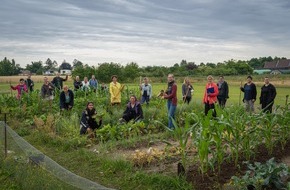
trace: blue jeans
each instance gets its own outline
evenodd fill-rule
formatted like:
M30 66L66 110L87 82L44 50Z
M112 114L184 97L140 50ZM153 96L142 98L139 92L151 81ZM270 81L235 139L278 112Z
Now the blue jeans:
M174 105L172 105L172 101L170 100L167 101L168 115L168 127L169 129L173 129L175 128L173 124L172 119L175 119L175 114L176 106Z
M149 100L150 100L149 96L142 96L141 103L142 104L146 102L148 104L149 104Z

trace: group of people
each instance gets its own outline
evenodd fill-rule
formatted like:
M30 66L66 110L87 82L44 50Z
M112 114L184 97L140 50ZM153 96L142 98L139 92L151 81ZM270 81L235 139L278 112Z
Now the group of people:
M213 76L208 75L202 102L205 105L204 110L206 116L211 109L213 118L217 116L215 108L215 104L218 103L221 108L224 108L229 97L229 87L223 76L219 76L219 80L216 84L213 80ZM48 100L51 104L54 97L54 90L59 90L60 92L59 100L60 110L71 110L74 105L74 93L67 85L63 85L63 82L67 80L68 76L61 78L59 72L50 83L47 77L44 77L44 82L41 88L41 96L44 100ZM139 87L140 89L140 102L135 95L131 95L130 99L120 120L120 122L128 122L132 120L137 122L143 119L142 103L148 105L153 94L151 85L147 77L145 77ZM159 97L167 100L168 120L168 129L175 129L173 122L177 105L177 85L172 74L168 74L167 81L167 88ZM80 134L90 133L101 126L102 122L101 116L98 123L95 120L97 114L92 101L87 103L86 109L82 112ZM273 84L269 83L269 78L265 76L264 83L261 89L260 104L264 112L272 113L272 109L276 95L276 90ZM246 111L253 112L257 94L256 86L252 81L252 77L248 75L247 82L239 89L244 93L243 102L244 102ZM110 102L111 106L120 106L121 102L121 96L124 86L119 83L116 74L111 77L111 83L109 84ZM93 74L90 80L86 77L81 82L78 76L75 78L74 85L74 91L91 89L96 90L98 89L98 81ZM11 85L11 89L17 90L17 98L20 99L23 92L33 91L34 83L29 75L27 79L28 80L20 79L20 83L16 86ZM183 103L190 103L194 89L190 82L189 78L185 78L182 87L182 93ZM101 88L103 90L107 90L107 86L102 83Z

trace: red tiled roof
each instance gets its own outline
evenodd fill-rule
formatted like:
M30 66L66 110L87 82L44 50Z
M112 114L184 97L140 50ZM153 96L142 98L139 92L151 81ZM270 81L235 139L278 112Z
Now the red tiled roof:
M265 62L264 67L264 69L267 69L276 68L276 61L271 61L273 62Z
M264 67L264 69L284 69L286 68L290 69L290 59L280 59L282 60L267 62L265 62Z
M279 60L277 67L278 68L286 68L290 67L290 60L288 59L281 59L283 60Z

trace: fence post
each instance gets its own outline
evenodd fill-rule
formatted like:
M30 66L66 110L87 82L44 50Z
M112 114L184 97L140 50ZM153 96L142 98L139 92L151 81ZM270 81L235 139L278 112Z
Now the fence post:
M6 125L7 120L6 113L4 113L4 137L5 141L4 145L5 153L5 158L7 158L7 123Z

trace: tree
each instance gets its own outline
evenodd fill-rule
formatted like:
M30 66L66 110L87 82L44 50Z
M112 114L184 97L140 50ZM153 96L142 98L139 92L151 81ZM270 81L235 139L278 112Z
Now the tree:
M132 81L141 74L139 72L139 67L137 63L133 62L129 63L124 67L124 73L123 71L124 76L131 81Z
M79 67L83 67L83 63L80 61L76 59L74 59L73 62L73 67L75 68Z
M15 61L13 58L12 61L11 61L5 57L0 63L0 75L3 76L9 76L19 74L20 70L20 65L15 63Z
M50 58L48 58L45 63L46 66L44 68L47 70L51 70L55 69L56 65L57 67L57 62L55 61L52 62Z
M39 61L35 62L31 62L31 65L27 64L26 66L26 70L29 70L31 73L42 74L43 70L43 65L42 61Z
M118 81L123 81L127 78L124 78L122 74L123 70L123 68L120 64L110 62L112 63L103 63L99 64L99 67L98 67L96 76L98 80L102 81L107 82L111 81L111 76L113 75L117 75L118 79Z

